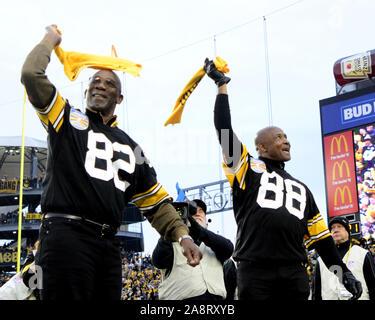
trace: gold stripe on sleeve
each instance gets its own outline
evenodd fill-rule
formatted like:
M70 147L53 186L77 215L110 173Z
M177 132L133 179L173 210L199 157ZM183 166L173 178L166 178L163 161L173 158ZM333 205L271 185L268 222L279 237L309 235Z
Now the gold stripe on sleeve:
M131 201L137 206L142 213L144 213L154 208L158 205L163 201L171 197L169 195L166 191L159 183L158 183L144 193L140 194L134 196Z
M37 114L40 119L45 125L48 128L49 123L51 123L57 133L63 122L64 108L66 103L65 99L62 98L59 92L57 92L55 97L49 106L48 106L42 110L38 109L37 110Z
M317 215L307 221L308 225L308 235L305 235L304 241L307 248L311 246L312 244L329 236L330 236L330 233L327 227L325 222L320 213L317 214Z
M224 158L224 160L223 164L222 164L224 172L232 188L235 181L233 180L237 179L239 186L243 191L246 187L246 183L245 185L244 179L248 169L248 152L245 146L243 145L242 144L243 150L243 151L241 155L241 158L239 162L235 168L229 168L226 162Z

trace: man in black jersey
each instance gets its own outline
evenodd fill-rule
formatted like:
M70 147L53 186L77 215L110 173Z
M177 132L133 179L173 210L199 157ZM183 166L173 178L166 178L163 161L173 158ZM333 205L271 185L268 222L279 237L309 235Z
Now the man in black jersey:
M259 131L255 139L256 149L259 155L259 159L252 157L233 131L231 123L227 86L230 79L217 69L212 61L206 59L204 69L209 77L213 79L218 87L218 94L216 98L214 113L214 121L224 158L223 168L232 188L233 198L233 209L238 229L235 249L233 257L237 262L237 279L240 300L294 299L307 300L310 291L306 269L307 258L305 248L311 250L315 248L328 267L335 265L340 266L343 271L342 281L347 290L352 293L354 299L358 299L362 291L361 285L341 260L335 247L334 243L309 189L300 181L294 178L284 170L285 162L290 160L290 144L285 133L278 127L268 127Z
M173 241L179 241L183 248L188 263L193 266L198 265L200 258L199 250L188 235L188 229L171 204L171 197L157 181L155 171L148 161L139 145L117 127L115 108L122 100L120 79L112 70L100 70L94 74L85 93L87 105L86 113L73 108L48 79L45 72L50 59L51 52L61 41L61 36L54 25L46 27L46 33L42 41L28 54L22 69L21 81L25 85L30 101L35 108L42 124L48 132L48 147L47 168L42 190L41 205L44 214L40 231L40 243L35 261L42 271L42 283L41 298L45 300L83 300L104 299L119 300L121 296L121 261L119 247L114 237L120 224L123 210L128 202L133 202L162 236Z

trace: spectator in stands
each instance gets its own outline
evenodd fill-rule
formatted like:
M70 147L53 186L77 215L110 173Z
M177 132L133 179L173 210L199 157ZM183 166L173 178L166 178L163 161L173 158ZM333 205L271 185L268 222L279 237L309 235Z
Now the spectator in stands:
M31 188L30 184L30 180L31 180L29 176L24 176L23 183L24 190L25 189L27 190Z
M368 247L367 240L365 238L361 238L360 241L360 246L364 249L368 249Z
M231 241L219 235L207 230L206 205L202 200L196 199L197 209L195 215L188 217L189 233L202 252L202 260L200 265L194 269L189 266L182 263L183 256L177 242L173 242L160 238L153 252L152 259L153 264L158 268L162 269L162 281L159 287L159 296L160 300L220 300L225 299L226 295L223 268L223 263L230 258L233 252L233 245Z
M157 295L158 287L160 280L160 270L156 269L150 262L150 256L143 257L139 254L132 253L123 258L123 275L122 300L157 300ZM128 261L132 261L136 259L141 262L136 265L131 262L127 263Z
M33 176L30 183L31 188L36 189L37 187L37 182L38 178L37 176Z

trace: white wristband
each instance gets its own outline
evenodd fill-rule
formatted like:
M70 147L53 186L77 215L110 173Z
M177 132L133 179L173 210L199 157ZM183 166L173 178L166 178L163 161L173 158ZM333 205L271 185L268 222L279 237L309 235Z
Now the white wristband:
M181 241L184 239L191 239L191 241L193 241L192 237L189 235L185 235L181 236L178 240L178 241L180 244L181 246Z

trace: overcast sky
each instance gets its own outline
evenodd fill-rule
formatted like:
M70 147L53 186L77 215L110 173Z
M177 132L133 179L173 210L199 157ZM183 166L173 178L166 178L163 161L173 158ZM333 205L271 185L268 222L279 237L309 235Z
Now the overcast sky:
M3 75L0 80L1 95L0 104L2 115L0 136L21 136L22 129L23 88L19 80L21 67L27 54L43 37L45 26L55 23L63 33L61 47L65 50L104 55L111 55L111 44L115 45L119 57L139 63L143 66L140 77L119 74L124 81L125 101L117 110L121 128L141 145L157 172L159 180L172 196L176 197L176 181L184 188L224 179L220 166L219 151L213 124L213 107L217 90L211 80L205 77L187 102L181 123L174 126L163 127L182 89L195 72L202 67L205 57L214 58L215 54L226 60L230 69L229 90L233 128L252 155L256 155L253 145L254 134L269 123L265 57L263 15L266 19L273 124L282 128L287 134L291 143L292 159L285 168L310 188L323 215L326 216L326 209L319 104L319 100L336 95L332 68L335 61L343 57L375 48L373 33L373 16L375 5L374 0L279 0L187 1L113 1L66 1L58 3L49 1L23 1L13 0L0 9L1 42L0 69ZM83 70L76 81L72 82L66 77L54 53L46 74L73 106L83 108L83 92L92 70ZM229 211L213 217L209 229L222 233L234 242L236 227L233 221L233 213ZM26 111L25 135L46 140L46 134L31 106L27 104ZM151 252L158 237L155 231L145 222L145 252Z

